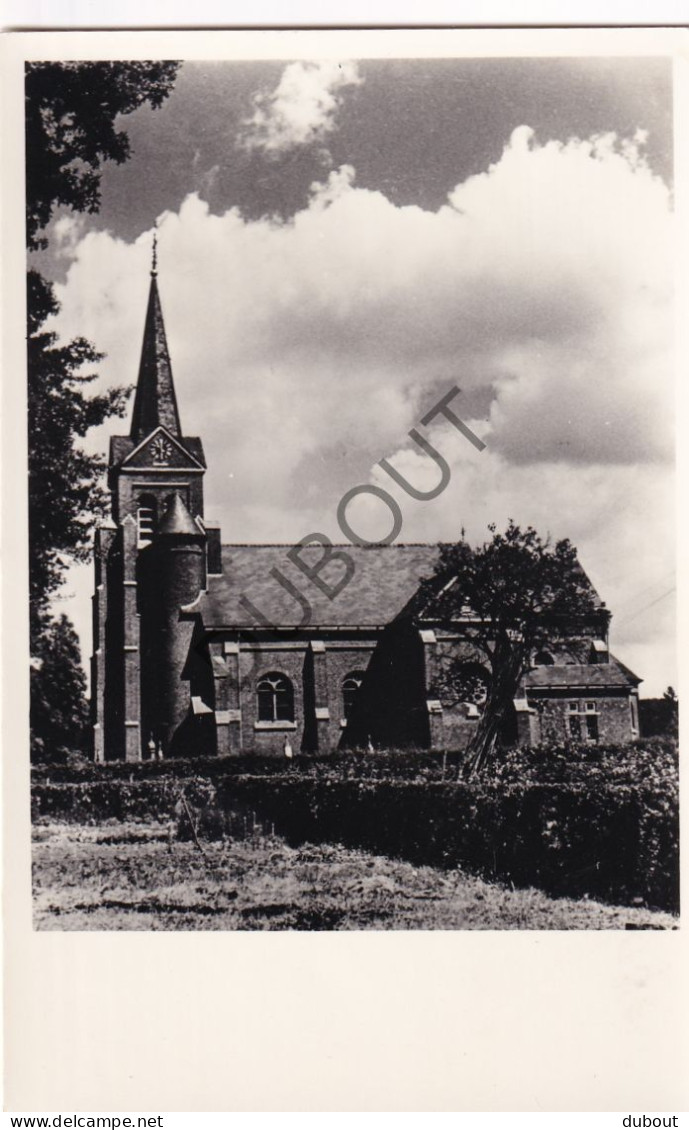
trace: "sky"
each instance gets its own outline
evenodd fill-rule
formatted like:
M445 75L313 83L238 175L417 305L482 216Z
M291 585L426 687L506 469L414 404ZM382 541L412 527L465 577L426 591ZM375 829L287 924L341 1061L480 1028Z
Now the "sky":
M64 340L83 334L105 353L99 384L132 384L136 379L148 288L152 226L158 220L158 276L183 430L202 437L207 456L206 516L221 520L224 541L295 541L316 530L343 541L336 515L342 494L361 483L381 486L398 500L404 521L399 541L486 540L489 522L532 524L544 535L571 538L589 575L612 612L613 652L643 679L642 694L654 695L676 682L674 580L672 98L669 62L661 59L565 59L184 63L171 96L160 110L142 109L122 120L132 142L132 159L104 171L99 215L55 214L39 266L55 280L61 309L52 327ZM452 471L448 487L433 500L414 501L379 464L384 458L418 490L432 490L439 470L408 433L416 427L443 457ZM90 655L90 569L73 569L61 599ZM349 523L366 538L385 537L390 513L366 494L348 507ZM454 409L486 446L481 452L440 415L423 428L419 421L454 386ZM104 452L110 432L127 432L128 422L115 421L88 436L89 450Z

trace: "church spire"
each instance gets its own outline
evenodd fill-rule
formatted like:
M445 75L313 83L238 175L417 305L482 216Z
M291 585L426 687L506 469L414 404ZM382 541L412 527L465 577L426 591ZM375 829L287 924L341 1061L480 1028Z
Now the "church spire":
M139 443L159 426L163 424L172 435L180 437L181 430L161 305L157 284L157 231L154 230L152 253L151 279L140 364L132 421L131 438Z

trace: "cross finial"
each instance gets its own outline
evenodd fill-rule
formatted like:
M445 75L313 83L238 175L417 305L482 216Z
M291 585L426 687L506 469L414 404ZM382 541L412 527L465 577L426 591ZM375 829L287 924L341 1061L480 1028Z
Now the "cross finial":
M151 277L157 277L157 219L154 223L154 229L152 245L152 256Z

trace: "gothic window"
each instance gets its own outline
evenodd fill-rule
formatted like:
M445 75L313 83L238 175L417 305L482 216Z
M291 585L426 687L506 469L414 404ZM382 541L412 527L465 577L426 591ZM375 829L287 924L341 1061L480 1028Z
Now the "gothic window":
M534 666L545 666L554 665L554 658L548 651L538 651L534 657Z
M360 671L354 671L347 675L342 684L343 717L350 720L357 697L364 678L364 672Z
M257 686L258 720L265 722L294 721L294 697L292 684L286 676L276 672L271 672L260 679Z

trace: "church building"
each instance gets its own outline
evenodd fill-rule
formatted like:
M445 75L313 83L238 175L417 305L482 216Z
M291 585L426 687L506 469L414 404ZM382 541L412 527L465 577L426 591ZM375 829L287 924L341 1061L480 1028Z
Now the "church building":
M96 761L259 753L328 753L344 746L455 749L466 746L480 718L488 677L472 650L461 618L447 624L412 610L421 580L431 575L440 550L433 544L348 545L331 550L331 562L344 562L351 580L333 597L334 585L305 580L310 560L312 579L325 550L317 545L301 550L301 571L295 568L289 545L223 544L219 526L205 517L203 487L206 465L201 438L184 435L177 403L157 283L154 258L130 435L111 437L108 476L113 516L98 528L95 541L94 648L91 668L93 752ZM622 742L638 736L638 678L610 654L608 644L610 613L594 593L594 612L573 638L550 653L534 655L502 738L509 742L567 741ZM465 665L460 695L443 696L441 670L449 661Z

